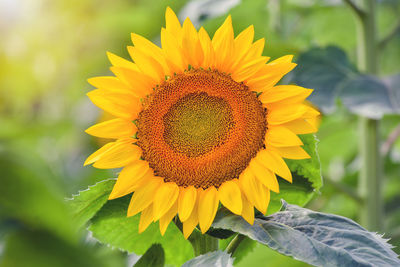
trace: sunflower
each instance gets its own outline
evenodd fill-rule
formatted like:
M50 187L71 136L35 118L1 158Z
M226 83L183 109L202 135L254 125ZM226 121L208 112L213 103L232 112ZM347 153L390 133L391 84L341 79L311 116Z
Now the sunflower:
M304 101L313 90L293 85L275 85L279 80L297 65L292 62L292 56L284 56L268 63L269 58L262 55L264 47L264 39L253 42L254 30L252 25L235 37L230 15L211 39L203 27L198 32L187 17L182 26L173 11L167 7L166 14L166 27L161 29L161 48L137 34L132 34L133 46L127 46L132 62L110 53L111 70L115 76L90 78L89 83L97 88L87 94L92 102L100 108L112 114L116 118L94 125L85 131L89 134L98 137L116 139L102 147L87 158L84 165L93 164L97 168L123 168L109 197L113 199L133 193L127 212L129 217L140 213L139 232L143 232L152 222L159 221L160 231L163 235L171 221L177 214L182 223L184 237L188 238L196 226L204 233L210 228L220 203L233 213L241 216L252 225L254 221L254 207L265 215L270 201L270 190L279 194L278 176L292 183L292 175L283 158L294 159L304 159L310 157L302 148L303 143L297 135L316 132L318 112Z

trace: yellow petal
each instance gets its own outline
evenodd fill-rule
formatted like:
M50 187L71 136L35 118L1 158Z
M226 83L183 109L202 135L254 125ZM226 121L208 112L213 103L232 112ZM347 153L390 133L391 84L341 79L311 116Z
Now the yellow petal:
M132 41L135 46L136 47L141 51L147 55L158 61L158 62L162 67L164 71L164 73L169 74L169 70L168 66L164 57L164 55L160 47L159 47L147 39L137 34L133 33L132 32L131 37Z
M306 113L307 109L302 105L290 105L286 106L276 107L273 109L268 109L268 104L267 106L268 111L267 118L268 124L273 125L277 125L285 123L292 121L301 117Z
M265 215L267 212L267 211L270 201L270 190L267 188L263 186L265 191L264 190L265 194L263 194L264 198L263 200L265 204L264 204L266 207L264 211L260 211Z
M136 71L125 68L117 67L111 67L110 70L118 77L124 80L124 82L128 84L130 87L130 91L136 96L142 98L149 94L151 94L156 84L152 78L145 74L139 71Z
M113 138L117 139L123 137L129 137L137 132L137 128L134 123L128 120L117 118L118 119L109 120L92 126L85 131L87 133L93 136L104 138Z
M280 85L273 87L265 91L259 96L259 100L263 103L271 103L280 101L285 100L289 98L290 99L294 102L293 100L294 98L300 102L301 102L311 94L313 90L311 89L307 89L299 86L291 85Z
M176 15L173 10L169 7L167 7L165 16L166 20L166 30L167 30L172 33L179 35L181 34L181 26L179 21Z
M129 120L133 120L137 118L138 114L142 108L142 106L139 99L134 97L132 94L128 93L112 92L100 89L95 90L91 91L87 94L90 99L95 105L104 110L117 117L122 118Z
M291 147L276 147L275 149L281 157L291 159L305 159L310 158L309 154L302 148L298 146L295 146Z
M125 59L114 54L110 52L107 52L107 55L110 61L113 66L126 68L138 71L139 70L137 66L132 62Z
M233 59L232 57L234 50L234 36L231 16L229 15L222 25L215 33L212 40L212 44L215 52L215 54L219 56L215 58L216 62L216 66L219 71L225 72L229 71Z
M153 220L153 208L152 203L151 205L144 209L141 213L139 224L139 234L145 231L149 225L150 225Z
M147 55L140 50L135 47L129 46L128 47L128 51L131 57L142 72L152 78L157 84L164 80L165 78L165 73L161 65L153 58Z
M181 221L186 221L189 217L191 214L196 203L197 195L197 191L195 187L194 186L190 186L185 188L184 187L180 187L180 192L178 202L178 209L179 217Z
M264 214L265 214L268 206L265 200L266 200L266 196L265 195L267 190L265 186L254 176L249 168L248 168L244 171L243 171L239 177L239 184L246 197L252 205L254 205L258 210Z
M116 147L120 146L122 144L126 144L131 143L135 140L134 139L128 138L118 139L117 141L108 143L96 151L87 158L84 164L84 166L91 164L99 160L110 151Z
M232 77L235 81L239 82L243 81L247 79L256 73L261 68L265 65L269 58L267 57L260 57L256 59L245 64L239 68L235 69L232 73Z
M162 236L164 235L167 228L172 219L176 216L178 209L178 204L176 200L175 201L175 202L167 212L160 218L159 223L160 231Z
M198 209L200 196L201 191L203 191L203 189L197 189L197 197L196 202L193 208L193 210L188 219L184 221L183 222L183 232L185 239L187 239L193 231L199 221L198 213Z
M179 189L177 185L176 184L172 182L167 182L169 183L162 183L162 184L157 191L154 197L153 209L154 220L156 221L166 213L176 201L178 197L179 193Z
M200 195L198 212L199 222L200 228L203 234L209 229L215 217L218 207L219 201L218 197L218 193L215 187L212 186L203 191L201 191Z
M214 53L214 49L213 49L211 40L208 34L204 28L202 27L201 27L198 34L200 43L201 43L202 48L203 52L203 62L201 66L202 67L206 69L212 66L212 64L214 61L215 54Z
M316 116L316 117L307 118L306 121L309 124L315 129L318 129L321 122L321 118L320 116Z
M170 67L171 72L180 73L181 73L187 68L188 64L187 60L183 57L182 49L175 36L174 36L168 31L162 28L161 33L161 42L164 54L169 64L169 69Z
M117 78L116 77L108 76L103 76L101 77L96 77L88 79L88 83L95 87L99 89L106 89L112 91L122 91L122 92L126 91L130 91L130 87L128 86Z
M238 186L236 181L232 180L230 181L224 182L218 189L218 196L222 204L234 213L238 215L240 215L242 211L242 205L241 192L239 186Z
M101 169L107 169L124 167L134 161L138 160L142 154L142 150L136 145L128 143L121 143L117 142L112 148L102 155L100 159L96 161L93 165L93 167Z
M242 211L241 216L251 225L255 224L254 223L254 209L253 205L249 202L243 192L242 195Z
M254 78L250 78L247 82L248 86L254 91L260 92L265 91L269 89L275 85L280 79L294 68L297 64L289 62L275 63L273 61L263 66L254 76Z
M151 204L153 203L155 194L157 190L163 182L161 178L155 177L154 178L149 180L145 185L141 187L136 191L135 192L132 197L128 208L128 212L127 217L133 216L140 212L146 208Z
M241 62L243 58L247 53L250 48L251 48L254 36L254 27L255 26L251 25L243 31L236 37L234 41L235 53L235 60L232 67L233 68L239 63Z
M268 188L277 193L279 193L279 185L276 177L274 173L273 173L259 162L256 157L250 162L249 166L254 176L264 185Z
M244 59L246 61L251 61L261 56L264 49L265 41L265 40L263 37L252 44L246 55Z
M306 109L305 115L304 113L303 117L309 119L307 118L314 119L316 117L317 117L321 115L319 111L315 108L311 107L306 104L304 105Z
M198 34L195 28L189 18L188 18L184 21L183 26L183 32L182 49L192 66L196 68L200 67L203 61L204 57L203 49L199 40Z
M138 160L133 162L124 168L119 174L116 184L115 184L111 193L108 199L113 199L121 197L134 191L135 185L141 181L145 176L145 175L149 170L149 166L147 162L142 160Z
M318 131L318 129L315 125L311 124L309 119L305 120L307 119L300 118L286 123L281 125L287 128L296 134L305 134L314 133Z
M292 182L292 176L291 172L286 164L280 155L275 151L267 147L266 149L262 150L257 154L257 158L261 164L265 165L264 166L280 176L281 177L290 182Z
M153 170L150 167L145 174L140 178L139 178L134 182L136 183L132 183L131 187L129 189L130 192L132 192L138 189L139 188L149 180L153 179L155 177L154 174Z
M283 147L296 146L303 145L303 143L299 137L294 133L285 127L283 126L277 126L271 125L273 126L268 127L266 134L265 140L265 144L269 146L279 147Z
M105 144L105 145L93 153L88 157L84 163L84 166L86 166L95 162L98 160L108 151L114 146L115 146L116 142L112 142Z

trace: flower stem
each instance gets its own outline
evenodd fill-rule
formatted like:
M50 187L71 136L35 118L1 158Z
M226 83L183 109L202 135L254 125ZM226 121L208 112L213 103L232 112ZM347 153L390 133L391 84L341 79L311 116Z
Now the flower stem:
M360 139L359 148L361 160L361 168L359 177L358 188L360 196L364 199L361 210L361 222L365 227L371 231L381 231L383 215L383 201L381 191L382 178L380 153L379 146L379 121L363 117L359 117L359 121ZM370 74L377 74L378 70L376 30L375 12L376 6L375 0L362 0L362 7L365 12L364 16L358 18L358 67L360 70Z
M379 121L361 117L359 118L360 126L360 155L362 159L362 166L360 172L358 193L364 198L361 211L361 222L369 231L380 231L382 226L383 204L381 190L381 183L382 179L381 175L380 162L379 140L378 136L379 132Z
M237 234L232 240L227 247L226 250L227 253L233 255L236 250L240 244L245 238L245 236L240 234Z
M188 239L191 243L194 251L195 257L206 253L209 252L218 250L219 246L219 242L217 238L211 236L206 234L202 234L198 231L194 231Z

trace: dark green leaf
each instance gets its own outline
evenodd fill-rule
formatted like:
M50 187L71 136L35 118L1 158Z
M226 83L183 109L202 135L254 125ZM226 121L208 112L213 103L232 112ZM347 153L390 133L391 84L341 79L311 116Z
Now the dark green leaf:
M193 251L189 242L185 240L182 234L173 222L171 222L164 236L161 236L158 226L158 224L152 223L147 230L140 234L138 232L138 227L140 216L127 217L127 209L129 204L130 196L108 201L91 220L92 223L89 229L93 233L93 237L102 242L129 252L133 252L140 255L144 253L153 243L160 243L164 248L167 264L180 265L192 257L193 257Z
M341 99L343 103L351 112L368 117L376 119L381 118L384 114L400 112L400 96L398 88L392 87L376 77L361 74L351 65L344 51L336 47L331 46L324 48L314 48L300 55L298 61L298 66L291 74L291 81L302 86L315 89L309 99L318 106L326 113L332 113L335 109L335 98Z
M356 75L356 70L350 63L344 51L339 48L331 46L324 48L314 48L300 55L297 61L298 65L290 74L293 82L299 85L314 89L315 89L309 98L312 102L322 109L324 112L329 113L335 110L335 99L338 94L337 89L338 85L351 75Z
M316 266L396 266L400 265L400 261L395 253L391 250L392 246L387 241L377 234L369 232L353 221L344 217L316 212L293 205L289 205L284 202L282 211L267 217L262 216L256 219L254 224L250 225L240 217L223 210L218 215L212 226L216 228L229 229L241 233L283 254Z
M395 97L395 99L399 100L400 98L400 74L396 74L396 75L389 76L384 78L384 82L388 87L392 89L392 92Z
M206 254L196 257L182 265L182 267L197 267L202 266L207 267L205 266L226 267L233 267L233 260L228 253L227 253L223 251L213 251L215 252L210 252Z
M74 195L73 198L69 199L68 202L72 209L74 219L79 226L82 226L90 220L101 208L107 201L109 195L115 183L115 179L109 179L100 182L90 187L86 190L80 191L78 195Z
M149 267L147 266L156 267L162 267L164 266L165 258L164 251L161 245L159 244L153 244L140 259L136 262L135 267Z
M236 233L233 232L228 230L222 229L216 229L210 228L207 232L208 235L221 239L226 239L230 237Z
M338 88L339 92L339 97L347 108L354 113L366 116L367 117L377 119L381 118L384 114L393 113L398 113L400 110L400 98L397 98L391 88L385 85L382 81L375 77L364 75L357 75L357 76L346 78Z

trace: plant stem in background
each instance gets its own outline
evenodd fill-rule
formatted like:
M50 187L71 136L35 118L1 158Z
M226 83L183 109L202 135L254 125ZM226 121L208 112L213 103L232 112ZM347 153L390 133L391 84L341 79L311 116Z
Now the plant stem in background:
M381 147L381 153L382 157L383 157L387 156L391 149L393 145L400 136L400 124L398 124L394 130L390 133L388 138L387 139L383 144Z
M283 24L282 7L284 3L282 2L285 0L272 0L268 1L268 9L270 10L269 15L269 21L272 32L273 31L281 37L282 37L283 33Z
M232 239L232 240L227 247L226 250L227 253L233 255L236 250L240 244L246 237L246 236L239 234Z
M358 184L358 189L360 196L364 199L361 209L361 224L371 231L378 231L382 230L383 212L383 201L381 191L383 178L381 168L381 159L379 147L379 121L363 117L359 117L359 121L360 139L359 148L361 160L361 166ZM360 70L370 74L377 74L377 49L376 30L375 11L376 5L375 0L362 0L363 6L360 8L350 1L346 1L355 10L358 16L358 46L357 65Z
M360 136L360 145L361 167L358 184L359 194L364 200L361 205L361 224L371 231L378 231L382 230L383 212L383 203L381 191L382 177L380 165L379 136L379 121L361 117L359 118Z
M192 245L194 251L195 257L206 253L209 252L218 250L219 246L219 240L216 238L206 234L202 234L198 231L194 231L188 239Z

